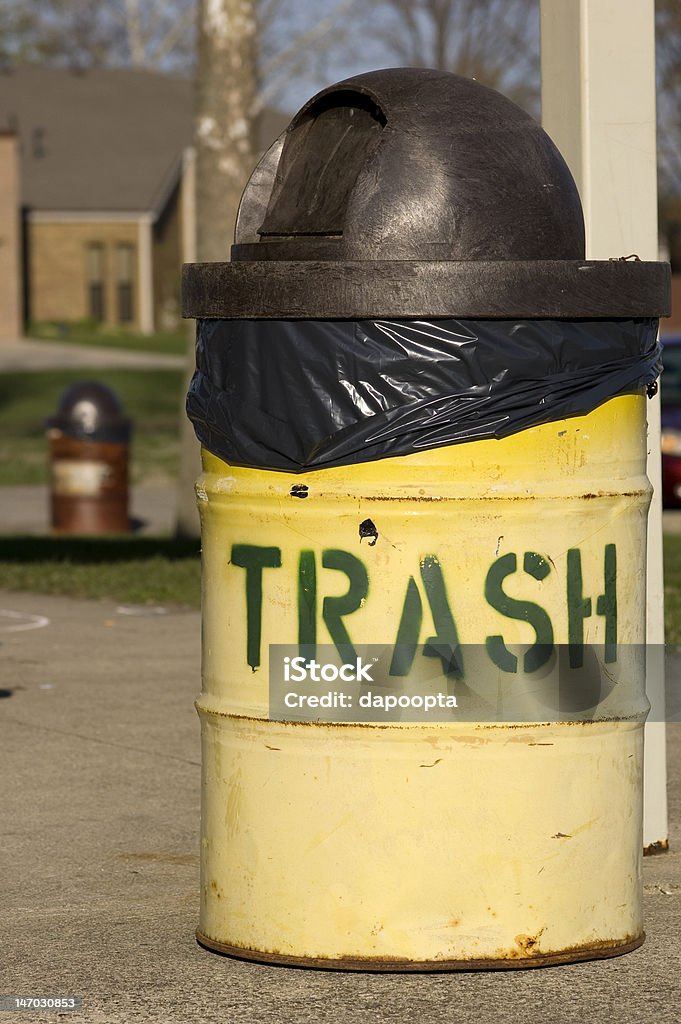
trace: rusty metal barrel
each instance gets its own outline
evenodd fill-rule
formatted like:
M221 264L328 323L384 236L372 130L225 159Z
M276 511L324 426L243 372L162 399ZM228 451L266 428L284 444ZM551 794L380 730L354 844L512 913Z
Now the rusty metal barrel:
M132 421L125 416L120 401L112 389L99 382L87 380L74 383L61 396L56 413L46 421L49 450L51 526L59 534L99 534L127 532L131 529L129 513L129 449Z

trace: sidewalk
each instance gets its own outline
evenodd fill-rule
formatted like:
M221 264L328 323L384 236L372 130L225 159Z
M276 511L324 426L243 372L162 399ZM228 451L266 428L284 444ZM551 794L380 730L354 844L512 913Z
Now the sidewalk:
M0 487L0 534L47 535L50 531L49 487L40 485ZM178 485L173 483L153 485L133 485L130 491L130 514L133 525L133 535L159 536L172 534L175 530L177 511Z
M127 368L150 369L154 368L183 369L187 360L182 356L122 349L98 347L32 339L20 339L15 341L0 341L0 372L15 371L37 371L61 369L78 369Z
M640 950L617 959L524 972L399 976L306 971L238 962L203 951L194 941L199 896L198 857L200 771L199 724L192 704L199 687L200 615L195 612L122 608L110 603L0 592L0 774L4 781L2 814L3 942L0 960L0 995L82 996L84 1010L71 1018L91 1024L218 1022L222 1024L377 1024L537 1023L642 1024L679 1018L681 886L681 725L668 726L672 852L644 860L646 942ZM55 1021L57 1015L23 1013L16 1020ZM671 658L669 672L681 674L681 658Z

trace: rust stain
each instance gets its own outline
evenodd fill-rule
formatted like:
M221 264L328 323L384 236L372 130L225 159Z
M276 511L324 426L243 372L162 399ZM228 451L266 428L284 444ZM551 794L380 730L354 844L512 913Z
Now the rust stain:
M520 952L515 955L530 955L537 944L545 928L541 928L535 935L519 934L515 936L514 940L518 947ZM513 955L513 951L511 951L511 955Z
M386 724L374 722L349 722L295 721L284 719L272 719L266 716L242 715L201 706L200 700L196 700L193 705L199 714L212 718L224 718L229 720L259 724L278 724L301 729L331 730L344 729L387 730L397 730L401 733L414 732L425 742L437 745L443 741L461 743L465 745L483 744L489 742L483 737L462 732L454 737L450 734L432 737L423 735L423 725L419 723ZM615 723L619 725L640 725L640 718L635 716L627 718L614 716L595 720L569 720L515 723L464 723L473 725L474 731L509 730L535 731L539 729L563 727L589 727ZM525 743L524 737L518 736L513 742Z
M358 501L367 502L371 501L392 502L466 502L483 500L487 502L506 502L517 501L534 502L560 496L548 494L539 495L530 493L522 495L504 494L464 495L424 495L420 493L411 495L361 495ZM636 498L647 496L647 490L640 489L632 491L608 491L590 492L575 496L576 500L588 500L612 498Z
M606 724L635 725L642 721L640 716L633 715L631 716L610 716L592 720L584 720L568 719L556 721L513 723L479 723L475 726L475 730L493 730L497 729L514 730L520 730L524 729L530 731L543 728L569 727L567 728L597 726Z
M645 847L643 852L644 856L652 856L667 852L669 849L669 841L666 839L664 840L657 841Z
M619 940L595 940L584 944L567 947L551 952L538 952L535 947L543 929L534 936L518 936L524 943L524 948L500 949L495 957L465 959L415 960L404 957L354 955L340 958L295 956L272 949L254 949L230 944L197 930L196 936L200 944L211 950L245 960L321 969L372 972L402 972L425 971L433 972L465 970L509 970L541 967L579 961L619 956L638 948L645 940L645 932L633 937L627 936Z
M449 500L442 495L361 495L358 501L365 502L444 502ZM457 498L453 498L449 501L463 501L465 499Z

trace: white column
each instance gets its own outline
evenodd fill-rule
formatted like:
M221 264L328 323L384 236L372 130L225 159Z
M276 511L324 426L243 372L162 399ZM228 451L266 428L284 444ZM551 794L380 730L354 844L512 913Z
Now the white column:
M602 260L636 253L643 260L658 259L655 96L654 0L541 0L542 123L569 165L581 195L586 222L587 258ZM644 826L644 846L667 845L667 827L663 658L649 656L647 666L648 697L652 706L646 730ZM648 401L648 474L655 490L648 523L647 638L649 646L664 644L659 399Z
M151 214L146 214L140 217L138 224L138 293L139 327L141 332L145 334L153 333L154 327L154 299L153 276L153 222Z
M196 262L196 153L193 147L188 147L183 151L182 160L181 199L182 243L182 263Z
M195 436L193 428L185 412L183 396L180 412L180 470L178 484L175 528L178 535L197 538L201 533L194 489L194 484L201 472L200 446ZM191 146L183 151L181 195L182 241L182 262L191 263L197 261L196 214L196 152ZM185 321L187 336L187 359L185 371L186 391L195 368L195 339L196 323L193 319Z

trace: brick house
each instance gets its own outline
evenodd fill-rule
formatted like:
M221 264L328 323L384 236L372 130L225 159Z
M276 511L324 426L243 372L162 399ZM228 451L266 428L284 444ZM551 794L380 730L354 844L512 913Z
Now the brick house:
M16 137L13 133L0 131L0 340L16 338L22 333L20 262L21 239L20 232L20 219L18 206L19 180Z
M0 211L0 232L12 201L21 207L20 274L23 323L93 321L112 326L126 326L143 332L177 327L180 316L179 269L182 262L192 258L193 226L192 84L188 79L145 71L117 69L73 70L35 67L0 70ZM289 119L269 110L261 119L260 133L265 148L283 128ZM11 169L18 157L20 195L11 197ZM0 243L0 267L5 247ZM230 240L225 240L226 259Z

